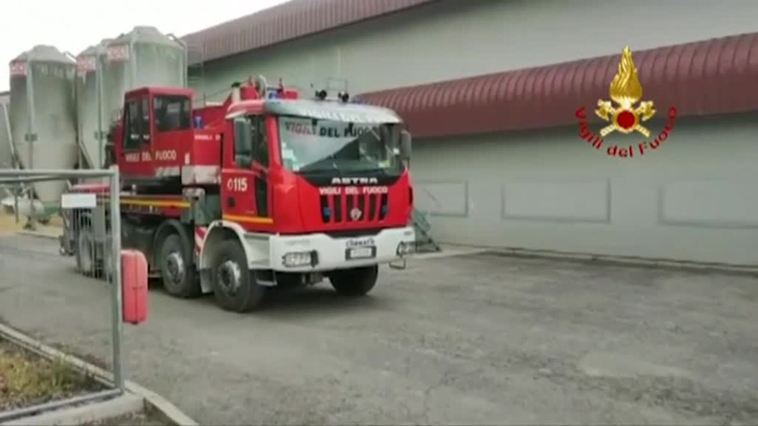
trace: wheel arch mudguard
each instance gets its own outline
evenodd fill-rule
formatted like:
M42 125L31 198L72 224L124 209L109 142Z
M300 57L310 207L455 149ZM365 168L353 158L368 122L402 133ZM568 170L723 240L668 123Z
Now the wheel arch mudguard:
M208 228L202 241L197 266L200 272L201 282L201 286L204 292L210 291L211 287L209 273L213 261L221 242L230 239L238 241L245 253L250 268L267 268L269 255L268 241L267 237L263 237L255 239L261 244L251 243L249 236L255 235L247 233L238 223L229 221L219 220L213 222Z
M213 257L220 242L229 238L236 239L240 244L245 252L248 264L252 268L258 268L265 269L268 265L269 252L268 245L268 237L262 234L259 238L254 234L246 232L244 228L237 223L223 220L219 220L212 223L209 227L203 240L198 263L198 268L202 270L210 268Z

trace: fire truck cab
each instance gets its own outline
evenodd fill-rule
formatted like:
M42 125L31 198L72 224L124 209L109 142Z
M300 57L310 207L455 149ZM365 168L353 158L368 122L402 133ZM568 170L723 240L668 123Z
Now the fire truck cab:
M184 298L212 292L221 308L242 312L258 307L269 287L314 284L327 277L337 292L351 296L367 294L377 281L378 265L403 261L415 248L415 233L411 223L413 196L408 167L411 140L399 117L392 110L350 102L346 92L331 100L321 90L314 99L300 99L298 93L280 86L271 88L260 78L254 83L233 85L230 97L222 104L193 109L191 89L148 87L127 92L121 118L111 127L112 159L121 172L121 222L123 246L142 251L170 294ZM70 230L72 250L79 258L97 253L80 234L88 232L86 224L79 223ZM88 185L72 191L93 189Z

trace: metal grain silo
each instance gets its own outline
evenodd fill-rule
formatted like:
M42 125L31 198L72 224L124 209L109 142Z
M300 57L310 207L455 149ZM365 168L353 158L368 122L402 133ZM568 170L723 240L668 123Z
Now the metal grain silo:
M14 167L13 154L13 149L11 143L11 132L9 116L9 93L5 92L0 94L0 169L9 169Z
M16 154L21 166L27 169L69 169L75 166L77 158L76 131L76 120L74 94L75 60L51 46L38 45L11 61L10 66L10 121ZM56 206L59 202L60 194L65 190L66 182L62 181L35 183L34 188L37 197L45 206Z
M105 54L106 45L112 40L106 39L99 44L86 49L76 57L77 70L76 85L76 102L78 141L84 165L90 168L103 168L105 159L104 146L106 142L105 138L110 124L110 117L102 111L102 70L98 58Z
M122 106L124 93L129 90L148 85L159 86L187 87L187 67L186 48L180 40L173 36L163 34L153 27L137 26L129 33L123 34L106 44L105 50L100 57L100 64L102 68L103 92L103 111L111 121L118 113Z

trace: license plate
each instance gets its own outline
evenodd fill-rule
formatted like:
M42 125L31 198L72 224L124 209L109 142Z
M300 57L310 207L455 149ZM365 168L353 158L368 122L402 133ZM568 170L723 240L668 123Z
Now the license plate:
M362 259L371 258L375 257L375 247L358 247L354 248L350 248L346 250L346 257L348 260L355 259Z

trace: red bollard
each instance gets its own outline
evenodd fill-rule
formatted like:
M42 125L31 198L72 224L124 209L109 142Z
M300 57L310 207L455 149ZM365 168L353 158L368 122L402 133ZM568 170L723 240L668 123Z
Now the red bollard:
M137 250L122 250L121 256L122 266L122 290L123 322L136 325L145 322L147 318L148 304L148 267L146 258L144 254Z

